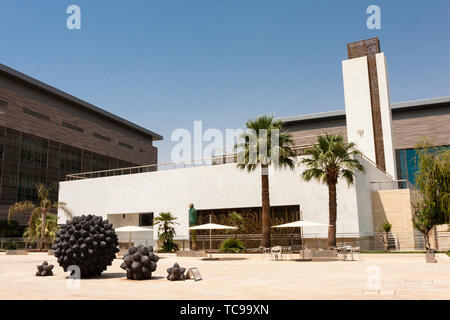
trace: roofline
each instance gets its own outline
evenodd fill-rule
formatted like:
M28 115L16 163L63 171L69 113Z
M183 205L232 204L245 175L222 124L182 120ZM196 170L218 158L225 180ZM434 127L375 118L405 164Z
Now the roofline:
M26 82L26 83L52 94L76 104L84 108L89 111L93 112L106 117L113 121L120 123L120 124L132 129L152 138L152 140L162 140L164 137L154 132L113 114L107 111L87 102L69 94L51 86L20 72L5 65L0 63L0 71L3 72L16 79Z
M302 115L283 117L277 118L284 123L289 124L287 123L301 122L305 121L310 122L326 120L340 119L345 118L345 110L334 110L336 111L331 111ZM446 103L450 103L450 95L445 97L431 98L427 99L415 100L393 103L391 105L391 109L395 112L405 111L406 110L419 109L426 106L443 104Z

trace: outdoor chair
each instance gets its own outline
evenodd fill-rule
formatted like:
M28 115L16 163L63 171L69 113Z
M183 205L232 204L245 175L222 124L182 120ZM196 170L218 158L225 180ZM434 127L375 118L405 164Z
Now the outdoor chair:
M282 258L282 247L280 246L274 246L276 247L272 247L270 253L271 251L271 259L274 260L281 260Z
M268 257L271 257L271 248L266 248L261 246L261 247L258 248L262 249L262 259L265 260L267 256Z
M286 260L286 257L289 256L289 260L293 260L293 256L292 247L290 246L286 246L282 247L282 259L285 260Z
M352 261L353 259L353 254L359 255L358 256L359 260L362 261L363 261L363 259L360 251L360 247L358 246L356 247L351 247L350 251L352 256Z
M340 254L343 258L344 261L347 261L347 253L351 251L351 247L349 246L341 246L343 247L338 247L335 249L338 255Z

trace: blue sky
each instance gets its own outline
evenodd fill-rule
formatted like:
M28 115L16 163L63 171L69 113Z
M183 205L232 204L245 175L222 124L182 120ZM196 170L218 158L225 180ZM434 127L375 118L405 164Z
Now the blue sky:
M203 128L241 128L247 119L263 114L284 116L343 109L344 103L340 60L346 59L346 43L377 36L387 57L392 102L450 95L450 0L417 1L364 1L210 0L108 1L66 0L0 0L0 62L163 135L165 140L157 143L160 162L170 162L170 135L175 128L193 129L193 120L203 120ZM67 30L66 25L66 9L71 3L81 7L81 30ZM366 26L366 9L371 3L381 7L381 30L369 30Z

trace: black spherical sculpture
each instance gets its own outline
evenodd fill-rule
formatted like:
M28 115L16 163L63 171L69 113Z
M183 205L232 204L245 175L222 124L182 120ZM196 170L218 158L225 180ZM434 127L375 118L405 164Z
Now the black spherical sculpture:
M127 279L134 280L140 280L151 279L152 273L156 270L159 257L153 253L153 246L146 247L142 245L138 245L137 247L130 247L128 253L124 255L124 260L120 267L127 271Z
M118 239L111 223L101 217L93 215L83 215L69 220L61 226L61 230L56 233L57 237L52 248L60 266L66 271L70 265L75 265L80 268L81 278L86 278L98 276L109 267L119 251L118 247Z
M175 263L172 268L168 268L167 270L168 274L167 279L171 281L175 281L179 280L183 281L185 280L185 276L184 271L185 273L186 269L179 266L178 263Z
M45 261L41 264L43 265L38 265L37 268L38 270L35 275L38 276L53 276L53 274L52 270L54 267L54 265L49 265L47 261Z

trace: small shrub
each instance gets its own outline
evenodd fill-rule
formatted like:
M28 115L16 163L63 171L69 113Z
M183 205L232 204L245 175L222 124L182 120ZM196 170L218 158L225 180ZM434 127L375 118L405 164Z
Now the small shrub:
M381 226L382 230L385 232L390 232L392 228L392 225L387 221L386 221L382 223Z
M14 242L9 242L5 244L4 248L7 250L16 250L18 249L18 245Z
M240 241L234 238L229 238L221 244L220 251L220 252L227 253L236 253L243 252L244 250L244 244Z

